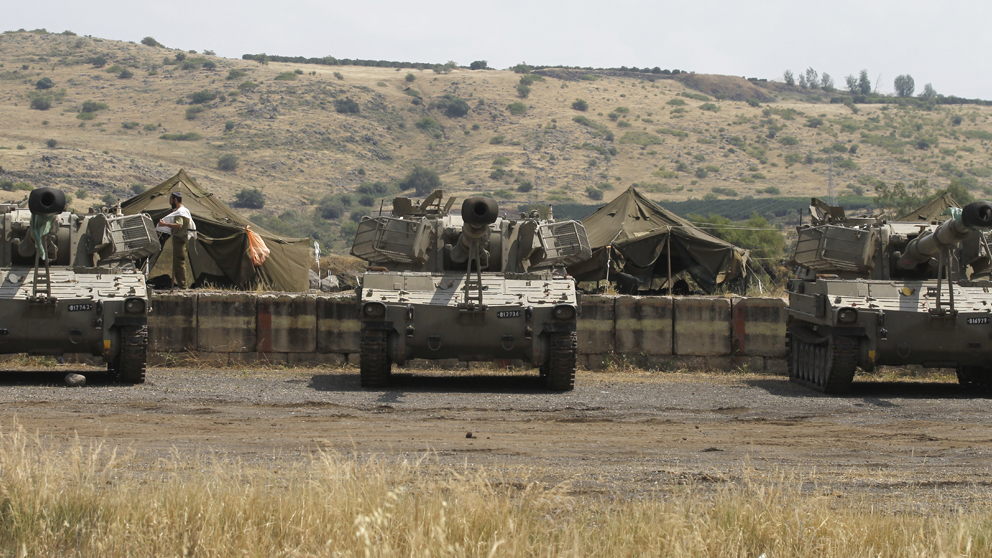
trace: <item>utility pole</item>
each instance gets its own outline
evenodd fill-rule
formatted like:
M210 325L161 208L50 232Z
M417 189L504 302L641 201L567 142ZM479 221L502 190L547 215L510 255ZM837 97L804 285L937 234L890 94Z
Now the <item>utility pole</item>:
M833 156L831 152L829 159L830 164L829 168L828 189L828 197L830 201L830 205L835 206L837 202L836 201L836 196L833 177Z

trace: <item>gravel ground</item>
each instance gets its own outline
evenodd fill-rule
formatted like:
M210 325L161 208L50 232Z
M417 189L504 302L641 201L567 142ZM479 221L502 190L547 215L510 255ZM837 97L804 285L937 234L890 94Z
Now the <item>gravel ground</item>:
M773 478L798 474L809 486L869 497L899 498L909 493L937 496L944 506L989 498L992 431L988 397L952 384L928 381L856 382L852 394L838 398L817 394L777 376L627 372L579 372L573 393L553 394L541 391L536 374L515 375L468 372L423 372L395 375L391 390L362 391L355 368L323 370L305 369L150 369L144 386L117 385L89 367L73 366L38 372L10 372L0 375L0 402L5 410L4 429L14 423L58 440L76 436L132 449L140 460L207 452L252 463L297 461L321 451L383 455L390 459L415 458L430 452L443 465L522 470L550 482L569 480L578 492L637 495L666 490L677 484L735 481L746 475ZM61 380L69 371L87 375L87 387L67 388Z

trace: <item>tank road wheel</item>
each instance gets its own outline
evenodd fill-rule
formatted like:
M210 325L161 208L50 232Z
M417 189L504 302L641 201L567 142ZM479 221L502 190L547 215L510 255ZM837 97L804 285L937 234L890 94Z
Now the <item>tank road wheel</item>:
M829 337L826 343L814 344L790 335L790 353L788 361L790 380L820 392L831 394L844 393L849 391L857 365L858 339L854 337Z
M360 383L363 388L383 388L388 386L391 372L391 365L387 353L387 332L382 330L363 329L362 334L360 361Z
M551 333L549 336L550 358L546 366L544 375L546 388L552 391L571 391L574 387L574 380L576 369L577 335L574 331L569 333Z
M144 383L145 379L147 356L147 326L129 326L119 328L120 337L118 353L114 356L108 364L108 370L112 376L121 381L133 384L139 384Z

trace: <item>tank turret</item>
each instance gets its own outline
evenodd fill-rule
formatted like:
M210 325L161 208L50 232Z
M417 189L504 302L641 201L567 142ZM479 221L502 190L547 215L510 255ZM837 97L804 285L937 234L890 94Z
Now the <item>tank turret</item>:
M897 266L901 269L911 269L918 265L927 261L943 249L947 249L968 239L978 229L985 229L992 228L992 203L985 201L979 201L968 205L964 209L948 208L949 218L932 232L922 234L907 244L905 252L896 256Z
M858 368L869 372L882 365L955 368L961 383L992 387L992 280L992 251L985 233L992 227L992 202L974 202L961 209L948 206L945 221L891 221L879 216L848 218L842 209L814 200L811 205L812 225L798 228L799 238L792 260L798 276L788 282L789 299L787 333L790 379L821 391L834 393L848 390Z
M68 353L86 353L103 356L111 373L126 381L143 382L147 347L147 313L151 307L143 273L134 265L137 260L159 251L159 246L151 219L145 215L124 216L109 212L72 213L66 210L66 196L61 190L46 187L33 190L25 204L0 204L0 230L5 231L0 246L0 353L24 353L39 355L62 355Z
M364 387L387 386L392 364L401 365L413 359L457 359L463 361L520 361L539 367L548 388L557 391L572 390L575 366L575 333L579 304L574 282L563 266L590 258L591 252L582 223L575 221L553 222L531 212L514 219L501 215L497 201L481 196L463 200L460 213L451 211L456 199L450 197L443 206L443 191L436 191L419 204L408 198L394 199L392 214L363 218L358 227L351 253L371 264L358 289L362 332L361 380Z

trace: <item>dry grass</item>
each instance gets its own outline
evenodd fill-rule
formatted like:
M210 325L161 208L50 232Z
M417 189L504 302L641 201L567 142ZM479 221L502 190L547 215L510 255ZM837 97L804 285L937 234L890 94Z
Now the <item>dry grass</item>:
M32 436L16 426L0 435L0 546L8 556L513 556L775 556L984 556L992 552L991 507L964 511L909 502L885 510L867 501L819 490L811 481L781 474L768 479L745 467L740 481L709 489L689 481L657 496L629 501L570 493L568 485L547 486L531 479L527 471L451 470L433 464L430 455L413 462L326 454L288 468L258 468L205 456L176 456L148 467L115 450L74 440L62 444Z

